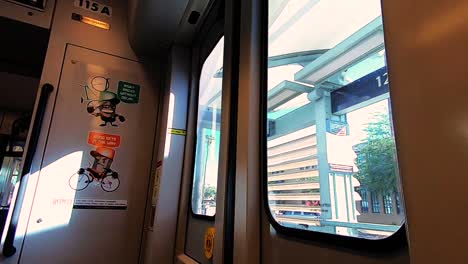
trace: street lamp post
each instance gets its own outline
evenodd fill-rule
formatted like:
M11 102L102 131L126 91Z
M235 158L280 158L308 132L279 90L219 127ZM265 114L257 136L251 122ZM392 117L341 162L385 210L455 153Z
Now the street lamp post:
M202 190L201 194L202 198L201 198L203 214L206 214L206 206L204 206L204 200L205 186L206 174L208 159L210 146L213 142L215 139L215 137L210 135L205 135L205 145L206 143L205 156L203 172L203 180L200 182L204 183L202 185Z

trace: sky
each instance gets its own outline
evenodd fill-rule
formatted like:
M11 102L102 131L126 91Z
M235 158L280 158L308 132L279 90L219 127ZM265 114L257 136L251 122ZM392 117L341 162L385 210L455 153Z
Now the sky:
M283 11L271 25L269 32L270 39L269 56L273 56L278 55L307 50L326 49L333 47L370 22L381 15L380 0L290 0ZM270 4L276 0L270 0Z

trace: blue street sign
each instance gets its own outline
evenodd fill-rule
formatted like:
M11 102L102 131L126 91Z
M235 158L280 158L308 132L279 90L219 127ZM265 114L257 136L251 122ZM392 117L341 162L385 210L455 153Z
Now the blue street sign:
M383 67L341 88L336 90L331 93L331 105L333 113L343 110L355 105L366 101L389 92L387 68Z

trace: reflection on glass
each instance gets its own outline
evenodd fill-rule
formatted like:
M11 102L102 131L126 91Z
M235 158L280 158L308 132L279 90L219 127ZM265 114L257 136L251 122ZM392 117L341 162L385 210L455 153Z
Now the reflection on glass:
M401 203L398 169L393 131L380 2L376 0L347 1L343 0L301 0L277 1L269 0L269 44L267 112L267 149L268 197L271 214L279 224L287 227L369 239L381 239L389 236L398 230L405 218Z
M198 100L198 110L196 144L195 160L192 193L192 209L193 213L199 215L214 216L216 209L216 200L220 139L221 107L222 83L222 71L223 59L224 37L217 44L208 57L203 65L200 80Z

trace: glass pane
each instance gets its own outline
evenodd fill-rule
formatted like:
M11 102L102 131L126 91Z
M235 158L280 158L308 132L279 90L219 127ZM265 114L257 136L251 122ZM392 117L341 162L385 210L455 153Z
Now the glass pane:
M361 190L360 194L361 196L361 210L359 210L363 213L368 213L369 209L369 205L368 201L367 192L366 190Z
M396 232L404 221L404 214L401 210L399 177L394 138L381 13L380 0L295 0L283 1L269 0L269 41L267 113L267 149L268 197L271 214L279 224L287 227L369 239L382 239Z
M392 200L391 196L387 194L387 195L384 196L384 205L385 213L388 214L392 214L393 212L393 207Z
M372 206L373 210L372 208L373 213L380 213L380 204L379 197L377 193L373 192L372 195L372 202L373 208Z
M19 178L19 170L21 163L21 158L8 157L4 157L3 163L0 170L0 206L9 206L12 198L15 186Z
M400 202L401 197L399 193L395 193L395 199L396 213L399 214L401 213L401 200Z
M204 63L202 68L199 85L198 108L195 161L192 194L192 210L194 214L210 216L214 216L216 209L216 195L219 157L221 113L222 77L221 71L223 63L223 58L224 38L221 38Z

